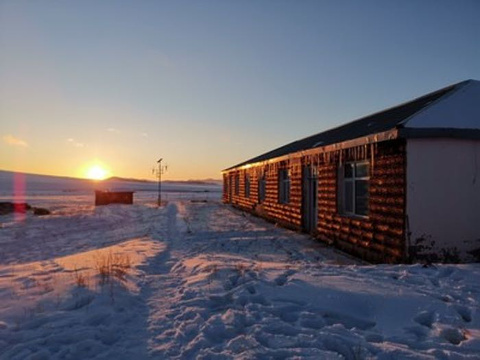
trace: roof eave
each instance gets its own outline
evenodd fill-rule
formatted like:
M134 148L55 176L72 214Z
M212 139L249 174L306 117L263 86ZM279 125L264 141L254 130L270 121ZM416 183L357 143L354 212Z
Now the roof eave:
M396 139L399 137L399 130L396 128L382 132L373 134L366 136L328 145L316 147L311 149L294 152L281 156L264 160L262 161L249 163L236 166L222 170L222 174L234 171L245 169L252 167L274 163L294 158L312 155L312 154L331 152L354 147Z

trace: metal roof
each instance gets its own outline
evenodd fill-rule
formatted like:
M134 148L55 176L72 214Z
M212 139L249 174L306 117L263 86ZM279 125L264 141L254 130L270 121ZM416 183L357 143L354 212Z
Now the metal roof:
M249 164L260 162L297 152L325 146L388 131L389 130L402 128L404 123L408 121L412 116L427 108L441 99L447 97L451 94L470 82L478 82L473 80L468 80L443 88L410 101L379 112L367 116L332 129L298 140L275 149L223 170L225 171Z

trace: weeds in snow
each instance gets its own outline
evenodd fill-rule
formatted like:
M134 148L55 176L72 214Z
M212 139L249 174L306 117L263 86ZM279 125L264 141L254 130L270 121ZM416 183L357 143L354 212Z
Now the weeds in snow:
M117 280L123 283L126 281L126 276L131 268L131 264L130 257L124 254L113 254L111 251L107 254L103 253L95 257L95 269L98 273L100 277L100 284L103 285L108 283L112 283L113 280Z
M235 266L236 271L240 274L239 275L243 277L244 276L247 269L247 266L243 263L237 263Z
M88 287L88 284L86 276L82 273L75 267L74 270L74 276L75 284L79 287L85 288Z

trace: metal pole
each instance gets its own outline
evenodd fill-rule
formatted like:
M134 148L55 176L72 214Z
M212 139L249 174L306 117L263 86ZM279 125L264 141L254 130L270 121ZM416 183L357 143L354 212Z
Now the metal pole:
M158 207L162 206L161 205L161 176L162 172L161 163L163 159L164 158L160 158L157 162L159 164L158 173Z

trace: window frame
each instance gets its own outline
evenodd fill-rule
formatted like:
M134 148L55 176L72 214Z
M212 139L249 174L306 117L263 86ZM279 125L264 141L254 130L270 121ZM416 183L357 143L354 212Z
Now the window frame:
M248 174L247 171L244 175L244 195L246 198L250 198L251 191L251 187L250 174Z
M339 183L339 209L341 214L344 215L354 217L369 218L370 184L370 162L367 160L360 160L358 161L350 161L345 163L339 167L340 182ZM365 197L366 205L366 213L362 213L358 212L359 195L357 196L357 182L366 182L367 186L367 189ZM358 176L357 173L357 165L366 165L367 169L367 174ZM347 166L351 165L352 172L350 177L345 174ZM347 184L350 184L351 192L351 197L347 198ZM349 201L351 206L351 211L347 210L347 201Z
M229 184L229 180L227 176L225 179L224 177L223 188L223 192L225 196L228 196Z
M265 201L266 197L266 178L265 174L262 174L258 179L258 203L261 204Z
M240 192L240 178L239 174L235 174L234 177L234 194L235 196L239 196Z
M290 170L287 168L283 168L278 170L278 202L281 204L289 204L290 202L290 195L291 177Z

